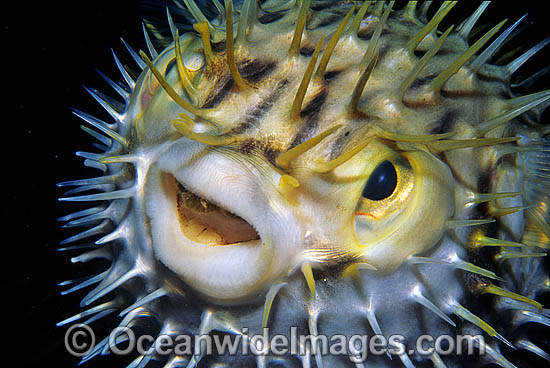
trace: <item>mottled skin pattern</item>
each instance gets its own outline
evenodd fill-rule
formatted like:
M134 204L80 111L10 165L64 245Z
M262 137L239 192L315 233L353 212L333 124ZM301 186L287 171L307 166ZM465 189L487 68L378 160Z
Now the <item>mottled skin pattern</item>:
M271 334L289 334L290 326L297 326L300 334L374 334L379 327L384 335L403 334L408 348L421 334L484 334L489 353L478 361L513 366L499 354L501 342L482 325L458 318L460 304L511 339L513 330L500 322L504 312L517 319L524 310L539 316L538 304L498 296L485 305L474 301L493 284L533 299L548 288L548 270L545 258L498 259L500 247L480 247L482 236L530 245L505 248L526 253L542 252L549 247L548 200L548 141L541 138L549 130L520 116L505 116L537 99L531 108L542 110L547 103L547 92L526 100L512 100L506 67L483 63L475 68L475 54L436 88L437 80L470 46L458 27L447 35L432 30L411 49L409 43L428 23L412 5L391 13L387 5L371 4L356 31L346 28L336 44L323 75L313 74L299 110L291 110L304 75L319 43L321 60L330 40L354 3L312 2L297 55L290 53L301 6L271 1L249 12L251 21L243 33L240 21L233 24L235 62L246 86L235 84L225 43L216 38L227 29L222 16L211 24L214 58L205 58L202 38L195 32L180 35L182 58L195 89L191 94L183 88L172 43L153 60L154 66L177 94L201 109L188 112L169 95L147 66L139 77L117 124L112 127L125 139L126 147L115 142L99 162L106 165L106 175L115 175L116 188L125 191L122 199L113 195L106 213L118 226L103 242L109 246L89 257L106 256L114 262L101 284L84 299L87 305L116 289L128 290L135 300L120 302L121 310L138 301L126 316L127 322L141 314L149 315L169 333L229 332L248 328L250 336L261 332L266 296L284 282L273 303L267 324ZM214 244L217 234L206 232L191 237L184 203L177 201L183 187L203 201L241 218L257 233L232 244ZM390 159L399 177L395 191L387 198L377 202L362 197L362 191L375 168ZM285 357L284 366L353 366L347 356L326 356L319 358ZM368 367L411 365L407 357L368 356ZM280 161L283 154L330 130L330 134L288 162ZM478 147L450 148L457 140L513 137L508 141L485 141ZM404 88L403 83L440 39L447 37L436 52ZM253 357L206 357L198 365L240 361L253 364ZM358 81L370 66L372 70L356 105L351 101ZM476 203L476 193L502 193L521 192L504 198ZM425 297L452 320L455 327L418 301ZM481 225L456 227L456 220L496 219ZM464 357L444 356L446 366L462 366ZM138 300L159 289L164 296L142 304ZM410 361L420 365L435 359L411 354ZM504 121L483 132L484 123L502 117ZM365 56L378 31L380 37L370 55ZM190 357L168 357L184 366ZM313 267L315 293L307 275ZM178 129L192 117L194 127ZM352 24L359 10L359 2L348 23ZM490 271L504 279L496 281Z

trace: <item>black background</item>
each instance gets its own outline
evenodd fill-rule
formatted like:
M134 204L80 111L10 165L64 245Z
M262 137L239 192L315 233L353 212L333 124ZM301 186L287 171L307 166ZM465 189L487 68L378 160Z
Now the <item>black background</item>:
M4 190L1 196L8 201L2 205L3 243L4 255L3 304L9 309L3 315L7 327L2 330L10 335L4 337L14 346L6 351L24 366L54 365L58 367L74 367L79 360L66 353L63 344L64 328L55 327L55 323L78 312L78 302L86 292L61 297L56 283L86 274L86 267L70 264L70 254L56 252L59 241L75 233L75 229L60 229L56 219L80 207L55 200L64 192L54 184L61 181L96 176L95 170L83 167L81 158L74 156L75 150L92 150L90 137L78 127L83 123L69 111L71 106L104 119L109 118L84 90L81 85L97 88L111 95L115 94L96 72L96 67L116 81L120 79L109 48L115 50L124 63L134 65L118 38L122 37L137 49L144 49L141 22L142 14L137 1L101 1L16 3L3 24L2 31L9 41L9 55L4 54L2 88L12 99L9 115L4 113L1 126L3 154L2 166ZM495 0L481 20L491 25L509 16L509 24L528 11L533 25L520 36L519 42L528 48L549 35L544 2L506 4ZM464 2L453 9L459 23L461 14L467 15L467 8L470 12L478 5ZM548 64L547 50L527 69L529 74ZM101 363L91 362L84 366L106 366L116 362L117 366L125 366L128 362L100 358Z

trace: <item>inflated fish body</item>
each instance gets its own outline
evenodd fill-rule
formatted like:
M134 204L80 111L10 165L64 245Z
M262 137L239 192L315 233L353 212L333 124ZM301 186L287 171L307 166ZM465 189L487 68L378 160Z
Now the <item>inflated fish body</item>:
M62 183L97 192L62 198L68 201L102 201L99 205L64 218L70 226L90 225L90 229L63 242L70 243L100 235L92 249L72 260L109 259L110 267L72 289L99 283L81 302L97 317L117 310L123 326L147 326L146 332L155 336L215 334L240 336L245 341L269 328L269 335L291 336L291 326L298 335L326 336L397 335L403 337L389 353L365 356L357 352L323 354L306 345L304 353L224 356L205 352L137 355L133 363L147 364L157 359L168 366L217 366L221 364L271 366L411 366L431 361L436 367L465 365L462 355L419 354L414 345L420 336L477 335L472 344L484 353L479 362L513 366L499 351L511 347L548 355L518 330L526 321L549 325L547 313L536 299L549 288L548 264L544 256L549 246L550 143L548 126L537 121L550 99L550 90L522 94L509 81L518 67L548 41L504 65L491 63L522 20L489 28L470 42L471 32L486 3L459 26L438 30L438 25L457 2L446 2L427 20L428 2L418 9L414 1L395 11L394 2L244 1L242 5L212 3L220 14L209 20L193 1L183 1L182 8L193 19L194 31L182 32L169 16L172 39L160 53L147 38L148 53L130 51L143 71L135 81L116 59L128 88L109 81L125 102L120 104L96 91L89 91L115 119L109 124L78 110L73 111L96 129L88 129L104 151L98 154L80 153L90 166L103 170L104 176ZM106 338L82 359L87 360L117 344ZM145 36L161 34L150 24Z

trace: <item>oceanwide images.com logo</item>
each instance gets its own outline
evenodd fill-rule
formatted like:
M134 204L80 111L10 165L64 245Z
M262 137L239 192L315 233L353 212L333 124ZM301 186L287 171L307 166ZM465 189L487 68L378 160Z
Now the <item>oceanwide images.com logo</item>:
M264 329L263 334L250 336L247 328L243 328L240 334L172 335L136 335L133 330L127 327L117 327L104 339L97 343L94 331L87 324L75 324L67 330L64 341L66 349L71 355L84 358L104 354L128 355L137 353L144 356L167 356L172 355L202 357L209 355L245 355L306 356L333 355L348 356L353 363L366 362L368 355L384 355L395 356L420 354L428 356L436 353L441 356L448 355L483 355L485 344L482 335L442 335L438 336L420 335L412 346L408 340L405 346L405 337L397 334L388 336L380 335L298 335L298 327L290 327L288 335L279 334L271 336L268 327Z

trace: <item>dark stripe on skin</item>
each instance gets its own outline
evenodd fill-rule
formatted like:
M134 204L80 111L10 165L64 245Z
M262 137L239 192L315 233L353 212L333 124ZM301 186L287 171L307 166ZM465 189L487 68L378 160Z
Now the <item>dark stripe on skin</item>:
M457 115L458 115L456 110L452 110L445 112L442 117L438 120L437 126L433 129L432 128L431 134L441 134L445 133L452 132L455 124L456 122Z
M285 14L284 12L274 12L272 13L266 12L264 13L258 17L258 20L261 24L265 24L274 22L282 18Z
M217 43L213 43L211 44L213 52L219 53L224 52L226 48L226 45L225 40L224 40Z
M410 90L420 89L422 87L430 83L436 76L437 75L431 75L415 79L410 86L409 89Z
M310 5L310 9L315 11L319 11L333 7L336 5L340 6L339 5L341 4L334 4L334 2L332 1L325 1L323 2L312 2L314 3Z
M205 102L202 106L202 108L211 108L215 107L220 104L225 97L226 97L234 83L233 78L229 75L227 75L217 81L214 87L212 93L208 97Z
M334 71L329 71L325 72L324 77L325 81L328 82L332 81L333 80L338 77L338 75L342 72L338 70L332 70Z
M261 119L269 112L272 107L277 101L281 95L281 91L289 84L288 80L281 80L277 86L271 94L257 105L246 111L243 117L244 121L230 131L230 134L241 134L245 132L250 129L258 126Z
M276 167L275 158L282 152L277 147L271 144L269 140L259 140L252 138L246 140L241 142L237 147L237 148L240 153L248 156L254 153L254 152L263 154L264 157L272 164Z
M275 63L267 62L262 62L258 60L249 60L242 63L238 66L240 75L250 82L255 83L266 77L275 69L276 65ZM229 75L227 75L217 81L212 91L201 108L212 108L217 106L226 98L234 83L234 79Z
M255 59L257 60L250 60L243 62L238 65L239 72L243 78L252 83L256 83L263 79L273 72L276 67L276 62L265 62Z
M308 30L317 29L326 26L330 25L339 21L343 18L343 14L331 14L320 20L319 21L318 23L311 26L306 26L307 31ZM316 28L311 28L314 27Z
M302 46L300 49L300 54L303 56L308 57L312 56L312 55L314 51L314 47Z
M321 110L322 106L326 100L328 93L327 89L323 87L318 93L306 106L300 113L300 116L305 119L305 123L301 127L288 149L291 149L301 143L312 137L317 129L318 125L318 116Z

